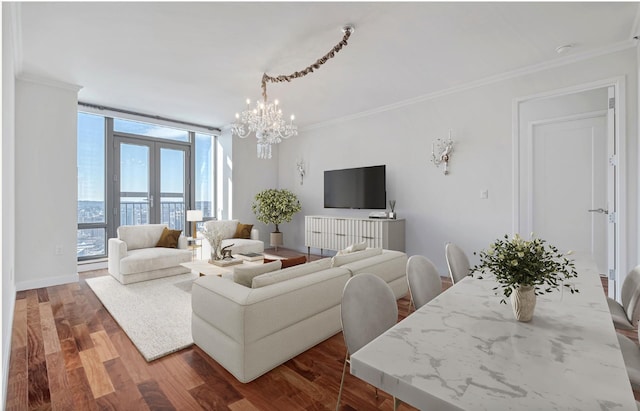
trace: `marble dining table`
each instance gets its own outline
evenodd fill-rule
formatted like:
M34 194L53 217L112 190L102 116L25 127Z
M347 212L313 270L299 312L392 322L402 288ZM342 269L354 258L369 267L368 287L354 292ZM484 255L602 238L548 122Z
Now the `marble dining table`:
M591 258L585 255L576 255L575 260L578 278L572 279L579 292L574 294L565 289L538 296L533 319L529 322L518 322L514 317L510 303L500 304L501 296L491 289L498 284L491 278L479 279L468 277L447 290L361 349L351 355L351 374L419 409L440 411L455 410L532 410L629 411L637 409L598 272Z

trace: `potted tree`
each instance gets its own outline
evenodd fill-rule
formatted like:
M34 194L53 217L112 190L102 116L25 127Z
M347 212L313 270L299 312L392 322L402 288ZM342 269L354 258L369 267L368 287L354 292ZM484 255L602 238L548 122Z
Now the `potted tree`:
M270 241L270 245L275 246L276 250L278 246L283 244L283 238L282 234L279 230L279 224L286 222L290 222L294 214L301 210L301 205L295 194L288 190L284 189L266 189L256 194L252 205L252 209L258 220L266 224L275 224L275 231L271 233Z

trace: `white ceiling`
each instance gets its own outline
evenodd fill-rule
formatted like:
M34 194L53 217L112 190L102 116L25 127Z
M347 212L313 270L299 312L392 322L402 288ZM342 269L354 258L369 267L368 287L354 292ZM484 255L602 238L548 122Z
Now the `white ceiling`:
M347 46L317 71L290 83L269 84L269 98L279 98L286 115L295 112L298 125L304 127L371 110L534 65L547 64L630 44L638 25L638 2L505 3L350 2L270 2L248 3L207 2L185 3L170 2L114 3L90 2L20 3L19 20L22 59L20 65L25 72L83 86L79 94L81 101L158 115L222 128L233 120L235 112L243 109L245 98L259 99L262 72L272 75L287 74L305 68L332 48L343 37L340 28L347 23L353 23L356 29ZM570 54L558 55L554 48L566 44L575 44Z

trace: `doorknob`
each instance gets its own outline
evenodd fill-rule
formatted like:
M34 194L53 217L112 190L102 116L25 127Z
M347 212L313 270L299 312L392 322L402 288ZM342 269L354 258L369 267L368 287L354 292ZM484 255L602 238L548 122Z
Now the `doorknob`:
M588 210L588 212L592 212L608 214L608 210L606 210L602 208L597 208L599 209L592 209Z

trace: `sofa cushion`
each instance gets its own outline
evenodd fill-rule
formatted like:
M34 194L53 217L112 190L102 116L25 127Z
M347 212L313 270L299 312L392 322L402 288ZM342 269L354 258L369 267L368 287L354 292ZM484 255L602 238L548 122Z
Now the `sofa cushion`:
M189 250L168 248L152 247L128 251L128 255L120 260L120 274L125 275L163 269L178 266L182 263L191 261L193 253Z
M262 274L281 269L281 265L280 260L265 264L244 264L240 266L235 267L233 276L234 282L243 285L247 287L251 287L253 278Z
M303 255L299 257L291 258L281 259L282 266L281 268L283 269L306 263L307 261L306 256ZM276 260L264 258L264 263L268 263L270 262L277 261Z
M381 254L342 265L341 267L350 271L352 276L364 273L370 273L378 276L389 284L398 279L402 279L403 284L407 287L406 274L406 265L408 258L405 253L393 250L383 250Z
M134 250L138 249L151 248L155 247L163 231L168 226L165 224L147 224L143 225L124 225L117 228L117 235L119 239L127 243L127 250Z
M382 253L382 248L368 248L368 249L347 254L343 255L337 255L332 258L332 267L337 267L357 261L378 255Z
M178 240L183 230L170 230L166 226L162 232L161 236L156 245L156 247L173 248L177 248L178 244Z
M223 239L228 239L233 238L237 228L238 220L212 220L206 222L205 225L207 229L214 230L218 230L221 234Z
M251 237L251 231L254 225L250 224L246 224L238 223L237 226L236 230L233 236L233 238L244 239L250 239Z
M326 258L306 264L291 267L267 273L254 277L252 283L252 288L258 288L284 281L312 273L331 268L331 259Z

